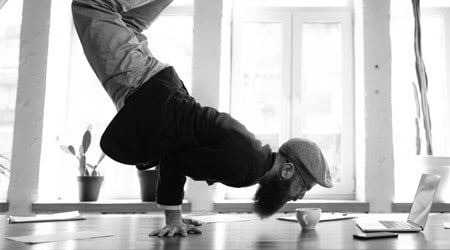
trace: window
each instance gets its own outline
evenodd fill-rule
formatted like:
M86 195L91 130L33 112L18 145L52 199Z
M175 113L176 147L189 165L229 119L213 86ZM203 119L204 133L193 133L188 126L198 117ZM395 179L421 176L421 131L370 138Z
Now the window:
M0 97L0 154L10 159L13 139L13 132L16 95L19 61L20 35L20 31L22 7L22 1L8 1L0 10ZM0 174L0 200L5 200L9 180ZM4 159L0 159L1 163L9 165Z
M422 23L424 59L426 64L429 84L429 104L431 108L433 136L434 155L450 155L450 111L449 107L450 103L450 92L448 74L447 70L450 62L450 55L448 50L450 43L450 35L447 30L450 28L450 9L435 9L423 10L424 16Z
M403 2L391 2L393 15L391 24L392 30L392 82L392 90L394 142L396 169L396 199L412 200L414 193L405 188L407 179L415 178L416 172L411 169L411 160L416 151L415 142L416 133L414 120L416 113L412 81L417 81L414 65L415 61L414 48L414 25L411 2ZM430 1L422 1L421 15L422 49L428 77L428 95L432 129L433 149L435 155L450 155L450 80L449 75L450 49L450 6L448 1L428 0Z
M285 7L286 1L281 1L283 7L236 6L233 19L233 35L231 99L230 112L261 140L269 144L276 151L281 144L291 137L304 137L315 141L322 149L329 163L335 188L331 189L316 187L307 194L306 198L329 198L352 199L354 195L353 102L353 67L351 10L345 1L321 1L321 7L305 7L310 1L296 1L295 7ZM227 188L225 199L252 199L256 186L243 189ZM346 3L341 7L330 7L330 3L337 4Z
M115 107L104 90L87 62L77 35L71 23L71 16L68 12L70 19L70 24L64 28L68 37L63 44L68 44L67 60L63 59L64 49L57 49L56 61L60 63L67 61L67 75L58 75L55 80L59 84L52 84L50 78L47 91L46 103L51 103L53 99L59 98L57 105L63 106L60 111L53 110L45 115L65 114L55 118L61 120L61 127L57 127L55 131L48 129L44 132L46 140L53 140L42 150L47 150L47 157L43 157L42 161L48 161L49 158L57 156L60 160L49 164L45 162L41 163L39 195L40 199L78 199L76 178L77 174L77 161L73 156L64 154L60 151L54 138L58 137L61 144L73 144L77 149L81 142L81 137L88 124L93 124L92 144L87 154L87 160L94 163L100 155L99 140L105 128L116 113ZM174 66L189 90L191 86L191 75L193 15L192 0L175 0L152 25L149 29L144 32L148 39L150 51L160 60ZM137 174L134 166L120 164L106 157L98 169L105 177L99 199L139 199L139 184ZM50 36L51 50L63 43L60 42L51 43L61 38L61 29ZM56 69L61 65L54 65L48 69L49 74L60 74L61 70ZM67 88L62 90L60 86L63 78L67 80ZM68 8L71 1L66 1L64 8ZM58 19L51 22L60 24L62 20ZM57 18L68 18L62 15ZM65 93L61 96L61 91ZM53 106L49 104L45 106Z

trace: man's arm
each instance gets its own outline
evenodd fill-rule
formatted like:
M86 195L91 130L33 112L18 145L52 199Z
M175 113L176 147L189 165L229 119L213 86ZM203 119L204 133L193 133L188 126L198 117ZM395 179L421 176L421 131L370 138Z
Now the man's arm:
M199 234L202 232L195 226L201 226L200 222L190 219L186 219L182 218L181 207L184 195L184 185L186 180L186 176L180 173L178 169L170 164L170 158L165 158L161 160L159 168L159 175L157 189L157 199L158 207L164 209L165 213L165 226L160 229L155 230L150 233L149 236L170 237L176 235L187 236L187 234Z

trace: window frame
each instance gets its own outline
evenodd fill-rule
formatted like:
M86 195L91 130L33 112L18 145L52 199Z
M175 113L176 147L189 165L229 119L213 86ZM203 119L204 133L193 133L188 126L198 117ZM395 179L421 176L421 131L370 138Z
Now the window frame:
M353 63L353 50L352 5L341 7L243 7L233 10L231 83L230 88L230 113L239 108L239 102L234 101L235 95L239 95L239 83L242 69L240 65L241 49L239 44L242 38L242 28L245 22L279 22L282 26L282 42L283 46L282 55L282 105L281 112L282 121L288 121L280 124L279 145L291 137L301 137L301 130L293 131L295 127L300 128L301 114L299 105L294 105L294 102L300 102L301 94L301 84L293 84L301 81L301 74L300 70L302 65L301 54L301 28L301 24L307 22L337 22L342 23L343 69L344 74L342 78L344 85L342 100L344 113L342 129L342 182L331 189L316 188L307 193L306 199L331 199L350 200L355 199L355 144L354 131L355 125ZM235 195L231 194L225 190L224 200L240 199ZM299 46L292 46L299 43ZM237 96L237 100L242 97Z

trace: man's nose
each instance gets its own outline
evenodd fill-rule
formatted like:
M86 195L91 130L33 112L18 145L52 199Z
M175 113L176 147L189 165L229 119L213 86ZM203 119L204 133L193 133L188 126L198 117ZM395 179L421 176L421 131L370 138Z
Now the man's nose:
M296 199L301 199L305 196L305 192L303 192L297 196Z

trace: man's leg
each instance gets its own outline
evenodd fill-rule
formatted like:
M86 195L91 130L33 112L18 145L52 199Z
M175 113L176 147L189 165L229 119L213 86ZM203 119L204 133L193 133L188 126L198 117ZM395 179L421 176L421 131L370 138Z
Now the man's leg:
M147 44L147 38L142 32L150 27L151 24L158 18L161 13L173 0L155 0L140 7L132 9L129 11L121 13L123 19L126 25L131 29L132 29L136 37L142 45L142 47L146 56L152 56Z
M141 35L139 38L135 35L143 28L148 27L151 23L158 15L171 1L165 0L142 0L138 1L112 0L74 0L72 4L72 8L74 23L88 61L99 79L114 101L126 95L130 90L139 86L152 76L148 74L152 69L161 68L163 64L153 57L147 47L146 40ZM125 18L121 15L128 12ZM136 18L131 16L136 13ZM149 16L144 18L147 12ZM119 106L124 103L115 104Z
M144 30L150 27L151 24L158 18L161 13L173 0L154 0L139 7L131 9L128 11L121 13L123 19L127 26L133 29L136 34L140 33Z

